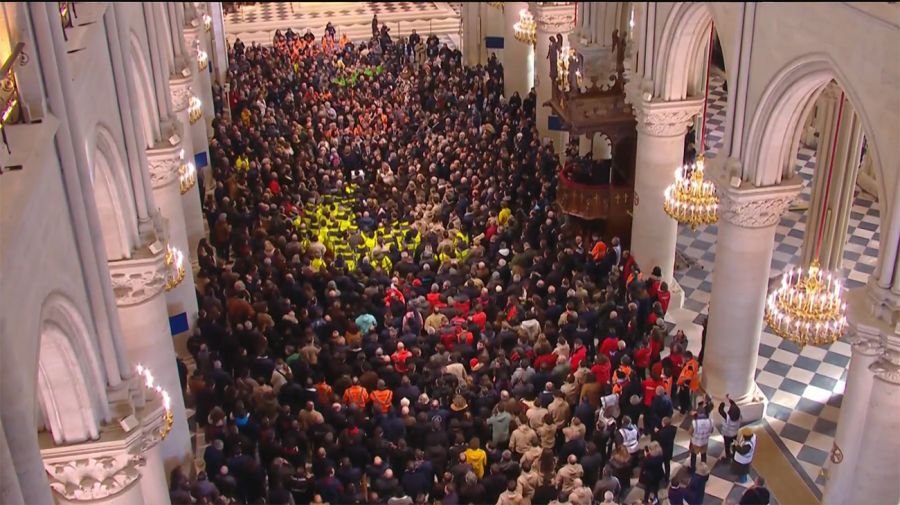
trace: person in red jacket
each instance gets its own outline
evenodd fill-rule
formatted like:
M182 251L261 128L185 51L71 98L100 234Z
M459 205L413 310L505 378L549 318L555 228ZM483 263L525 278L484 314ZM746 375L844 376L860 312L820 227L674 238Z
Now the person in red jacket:
M664 314L666 313L671 299L671 293L666 282L661 282L657 295L657 299L661 306Z
M552 352L537 356L534 360L533 365L536 370L540 370L544 363L548 363L551 369L556 366L558 359L558 355Z
M611 370L611 364L608 357L603 353L597 355L594 365L590 369L596 379L596 382L604 386L608 384L610 380Z
M453 304L453 308L457 310L463 318L468 317L471 306L470 300L466 299L462 301L456 300Z
M439 287L436 283L431 286L431 291L426 295L426 299L432 308L441 308L445 305L441 301L441 295L439 291Z
M581 339L577 338L574 341L574 350L571 355L570 360L570 365L572 370L577 370L580 364L586 357L587 349L584 345Z
M611 332L610 335L605 338L601 344L599 353L606 355L607 359L611 359L613 353L617 351L618 347L619 340L615 334L616 333Z
M412 356L412 353L406 349L404 344L401 342L397 344L397 350L390 356L396 371L401 374L406 374L409 369L406 361Z
M633 353L634 361L634 367L639 377L644 378L646 375L646 370L650 365L651 351L645 338L643 339Z
M469 318L470 321L478 326L481 331L484 331L486 324L487 320L487 316L480 304L476 308L476 312L473 313Z

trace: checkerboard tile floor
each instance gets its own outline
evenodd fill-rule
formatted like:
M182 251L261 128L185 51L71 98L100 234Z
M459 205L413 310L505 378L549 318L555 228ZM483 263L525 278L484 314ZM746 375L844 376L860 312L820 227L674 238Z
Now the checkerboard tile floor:
M245 6L225 16L226 40L233 42L237 37L246 43L256 42L266 45L270 44L275 30L291 28L302 33L309 29L318 37L322 35L324 28L330 21L338 31L338 36L345 34L354 41L368 40L371 35L371 19L377 14L380 22L386 24L391 30L392 36L407 35L414 29L421 34L435 33L438 37L453 34L458 35L460 19L458 13L449 3L439 2L261 2L251 6Z
M797 346L774 335L766 327L761 336L756 381L770 402L766 414L766 420L775 433L782 448L814 493L820 496L824 485L821 469L832 447L851 351L848 342L839 341L826 348L809 346L801 350ZM675 273L676 279L685 291L684 309L695 313L694 322L700 324L706 316L711 291L717 229L715 224L693 231L686 227L680 227L677 245L678 263L686 266ZM864 286L876 263L880 238L878 204L873 197L857 189L850 214L847 244L843 256L842 274L848 289ZM786 211L777 227L770 276L770 289L779 280L782 273L800 262L806 223L806 209L810 201L811 185L816 165L815 150L801 145L797 157L798 170L804 185L793 206L797 209ZM727 94L722 87L722 78L713 78L710 99L709 157L713 158L722 145Z

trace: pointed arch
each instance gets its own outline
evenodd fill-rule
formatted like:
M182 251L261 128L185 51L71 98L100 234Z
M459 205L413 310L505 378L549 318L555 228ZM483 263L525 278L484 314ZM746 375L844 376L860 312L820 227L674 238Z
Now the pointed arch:
M95 192L95 203L99 214L107 257L112 261L131 257L132 246L136 239L137 222L133 199L131 195L130 186L126 180L124 161L110 132L100 124L97 128L91 167L91 177Z
M878 154L878 146L874 142L871 124L859 98L850 81L842 75L832 60L826 54L810 54L792 61L778 72L762 94L759 104L750 122L747 145L746 158L742 160L744 169L743 178L758 186L767 186L777 184L793 175L794 148L809 109L810 100L815 100L824 88L833 80L843 89L862 123L864 133L869 141L869 146L878 179L878 200L884 202L888 193L884 185L883 169Z
M696 78L698 65L702 65L702 49L708 41L709 31L713 18L708 5L702 2L677 2L673 8L665 23L656 57L653 74L654 78L654 96L667 100L683 100L700 92Z
M73 443L99 438L100 423L110 418L106 392L106 382L99 362L97 344L90 334L79 311L67 297L53 292L44 302L41 310L40 337L37 377L38 393L45 424L49 429L56 444Z
M133 102L137 104L138 114L142 126L145 148L151 148L159 137L158 127L159 121L156 116L157 106L156 95L153 91L153 82L149 68L137 34L132 31L129 43L130 58L129 71L135 84L136 97L133 97Z

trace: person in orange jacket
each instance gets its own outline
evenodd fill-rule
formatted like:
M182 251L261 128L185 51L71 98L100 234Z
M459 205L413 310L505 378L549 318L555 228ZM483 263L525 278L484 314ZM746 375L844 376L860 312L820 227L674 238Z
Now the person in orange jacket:
M379 380L377 384L377 389L371 393L371 400L375 411L382 414L385 414L391 409L393 397L393 392L387 388L385 383L383 380Z
M683 366L676 382L678 389L678 401L681 412L684 413L691 409L693 404L693 395L699 388L700 381L699 378L699 363L693 356L692 351L686 351L685 354L686 361Z
M616 394L621 394L621 392L629 382L632 374L631 361L630 356L624 356L621 361L619 367L613 372L612 379L612 391Z
M359 384L359 377L352 377L352 385L344 391L343 398L343 402L348 405L353 406L360 410L364 409L370 400L368 391L364 387Z

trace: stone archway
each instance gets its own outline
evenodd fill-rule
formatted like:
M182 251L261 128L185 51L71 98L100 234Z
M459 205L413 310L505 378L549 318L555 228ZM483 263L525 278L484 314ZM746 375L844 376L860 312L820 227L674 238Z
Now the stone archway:
M135 90L138 96L134 97L137 103L138 115L142 126L145 148L153 147L156 141L159 122L156 117L157 103L157 98L153 90L151 74L140 43L136 34L132 31L129 43L130 61L129 69L135 84Z
M98 126L91 166L91 178L95 193L95 202L99 215L107 257L111 261L130 258L132 245L137 238L135 234L137 228L136 214L128 185L122 178L126 168L109 131L102 126Z
M99 425L110 417L106 394L106 384L99 361L96 343L89 333L82 317L77 309L68 298L59 294L51 294L45 301L41 312L40 339L38 362L38 394L45 425L51 433L55 444L68 444L99 438Z
M705 48L708 41L710 28L713 18L708 6L701 2L695 3L679 2L667 18L654 64L654 86L653 95L667 101L681 100L700 95L704 84L703 80L698 78L701 72L696 71L705 65Z

